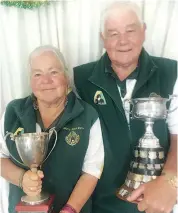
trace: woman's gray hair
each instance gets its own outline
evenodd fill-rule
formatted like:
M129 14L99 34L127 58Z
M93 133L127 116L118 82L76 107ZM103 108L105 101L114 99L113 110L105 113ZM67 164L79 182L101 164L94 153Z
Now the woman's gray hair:
M120 12L125 10L129 11L133 11L137 16L140 23L143 24L142 12L140 8L136 3L129 1L116 1L110 4L103 10L101 14L100 26L100 30L103 34L104 33L105 27L105 23L108 18L115 12L119 13Z
M69 72L68 67L66 64L66 62L63 55L58 48L55 47L51 45L43 45L45 46L40 46L34 49L29 56L29 68L31 68L31 60L35 57L40 55L45 52L53 52L56 56L58 60L59 60L63 67L64 71L64 72L66 76L69 81L69 83L71 83L70 80L70 76Z

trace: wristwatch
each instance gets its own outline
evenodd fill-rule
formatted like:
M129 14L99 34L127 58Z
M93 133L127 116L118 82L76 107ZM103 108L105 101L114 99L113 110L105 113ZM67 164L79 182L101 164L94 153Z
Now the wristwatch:
M169 183L171 185L175 188L178 188L178 178L175 174L166 172L162 172L161 176L164 176Z

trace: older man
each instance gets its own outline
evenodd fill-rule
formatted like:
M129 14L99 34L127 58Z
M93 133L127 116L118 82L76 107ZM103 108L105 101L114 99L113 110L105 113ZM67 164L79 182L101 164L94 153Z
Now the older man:
M161 176L154 180L139 187L128 199L130 201L139 201L138 205L121 200L116 197L116 190L124 183L132 156L132 150L138 143L138 141L145 131L143 122L138 120L130 120L129 115L123 109L130 108L128 105L124 106L124 99L147 97L153 92L163 97L168 97L169 94L178 93L178 89L174 84L178 84L177 77L177 63L176 61L163 58L150 56L143 47L143 43L145 39L145 33L146 27L141 18L141 12L137 5L130 3L114 3L104 11L102 16L101 31L101 35L106 52L98 61L82 65L74 69L74 77L76 88L81 98L95 107L99 114L102 123L102 127L105 145L105 165L102 177L97 186L93 199L93 213L128 213L142 211L149 213L153 213L170 212L176 202L176 195L177 181L176 172L177 162L176 158L177 152L178 116L178 111L174 111L168 118L167 123L163 120L155 123L154 128L154 133L159 139L161 146L164 147L167 157ZM177 106L178 101L174 99L170 105Z

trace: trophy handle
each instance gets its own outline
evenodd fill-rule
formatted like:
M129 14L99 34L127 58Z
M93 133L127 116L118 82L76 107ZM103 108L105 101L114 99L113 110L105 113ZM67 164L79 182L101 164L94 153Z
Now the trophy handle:
M49 141L54 131L55 135L55 141L53 146L51 150L47 156L42 163L42 164L47 160L51 153L54 149L56 145L57 141L57 131L55 130L55 126L53 129L52 127L49 131Z
M11 140L15 142L15 137L13 133L7 131L5 136L4 137L5 142L7 138L9 135L11 139ZM18 163L26 167L26 165L20 162L10 153L9 149L8 148L9 154L17 163Z
M169 97L168 101L170 101L175 98L178 98L178 95L169 95ZM174 109L170 110L168 108L167 113L171 113L178 109L178 105L177 107L174 107Z

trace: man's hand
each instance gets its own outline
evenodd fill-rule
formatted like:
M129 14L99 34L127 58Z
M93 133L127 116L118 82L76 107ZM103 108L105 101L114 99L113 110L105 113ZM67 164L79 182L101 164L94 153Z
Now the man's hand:
M177 192L176 188L175 188L168 183L164 176L161 176L156 179L140 186L140 187L132 192L131 196L130 196L126 199L131 202L137 201L142 195L143 199L138 203L138 210L140 211L144 211L147 213L170 213L176 203L176 196Z
M22 184L23 191L28 195L30 196L34 196L38 195L41 191L42 186L42 182L41 180L44 176L42 171L38 171L37 173L31 172L33 171L28 170L24 175L23 177Z

